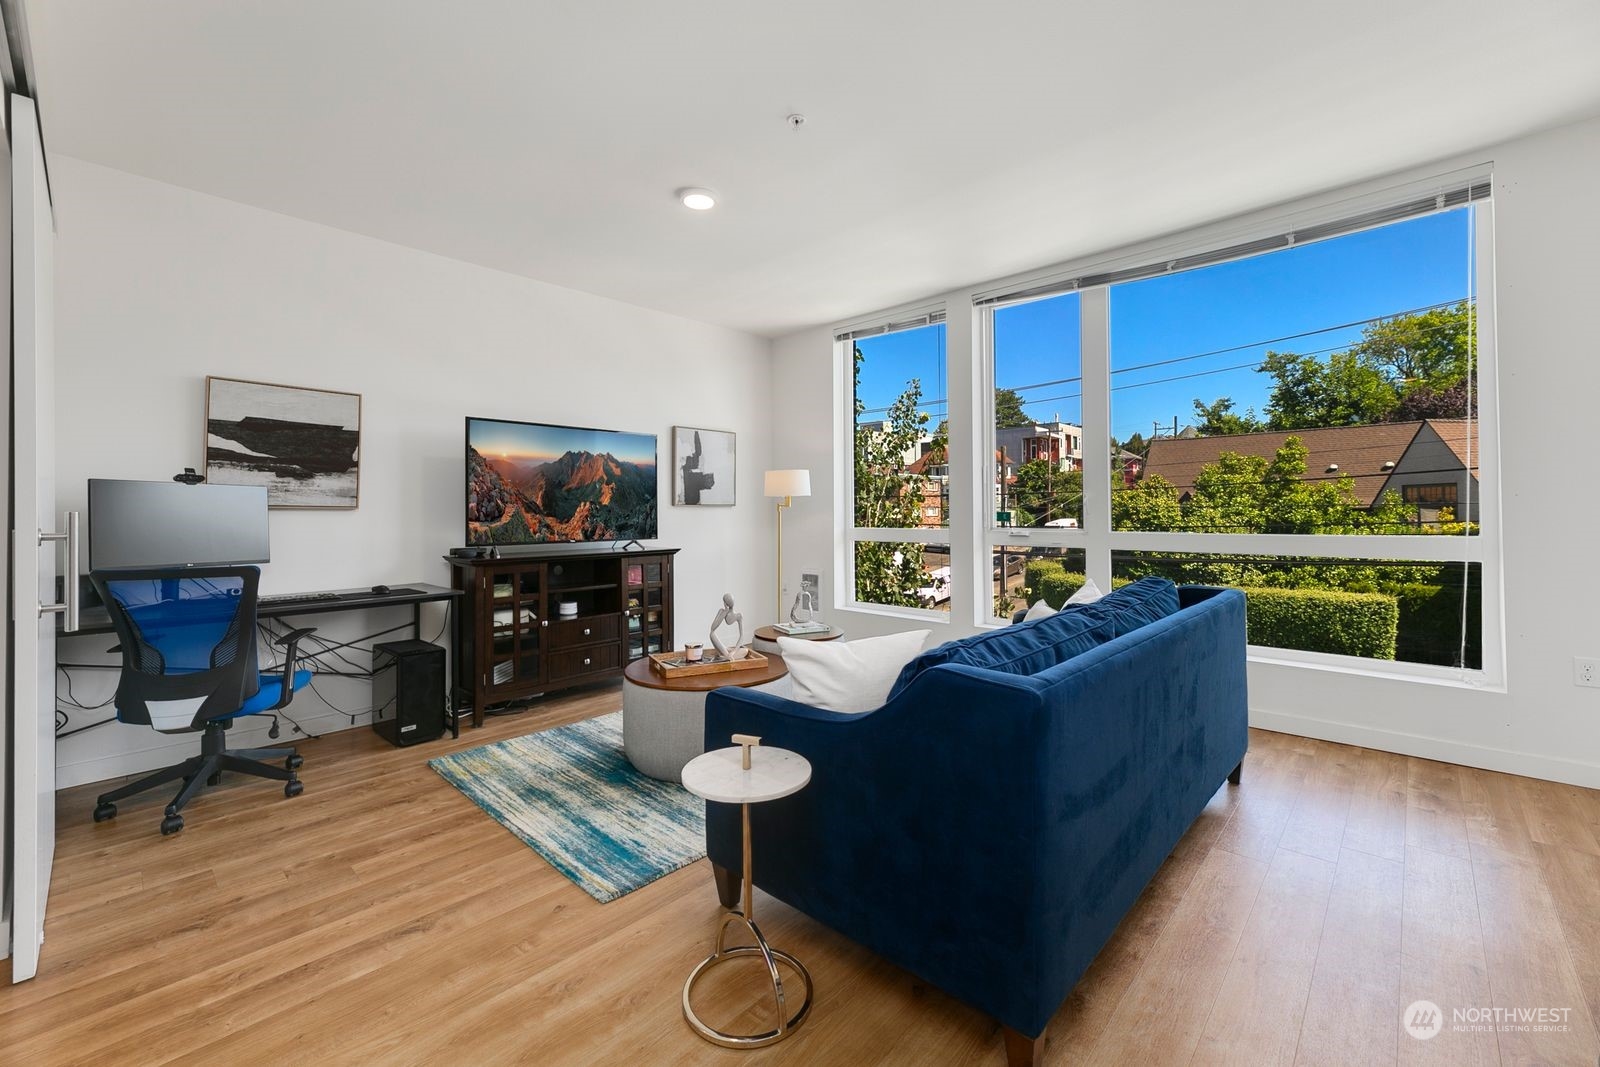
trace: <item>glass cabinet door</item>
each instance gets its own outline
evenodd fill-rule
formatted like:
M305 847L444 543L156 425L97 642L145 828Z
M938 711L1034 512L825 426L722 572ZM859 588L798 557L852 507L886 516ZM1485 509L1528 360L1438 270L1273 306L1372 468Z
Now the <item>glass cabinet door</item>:
M492 570L486 577L492 604L490 635L486 645L487 657L486 672L490 690L514 690L541 682L541 662L540 655L544 614L542 565L526 565L518 567Z
M669 574L666 562L658 558L647 557L628 561L624 576L628 640L628 655L631 660L648 654L670 651L666 613L666 584Z

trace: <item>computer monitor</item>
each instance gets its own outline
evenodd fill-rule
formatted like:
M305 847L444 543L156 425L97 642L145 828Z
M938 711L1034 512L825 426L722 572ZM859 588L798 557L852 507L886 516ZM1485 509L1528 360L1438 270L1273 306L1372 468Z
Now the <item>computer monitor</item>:
M89 479L89 565L91 570L269 562L267 487L104 479Z

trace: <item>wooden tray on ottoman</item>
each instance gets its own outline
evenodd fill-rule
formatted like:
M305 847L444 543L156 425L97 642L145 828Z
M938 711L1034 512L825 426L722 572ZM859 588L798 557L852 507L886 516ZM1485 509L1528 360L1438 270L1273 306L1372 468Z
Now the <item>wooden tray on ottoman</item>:
M769 663L768 658L752 649L744 658L737 660L728 660L713 656L697 662L686 662L682 651L670 653L657 653L649 655L653 667L657 672L670 677L682 677L749 670L767 669Z

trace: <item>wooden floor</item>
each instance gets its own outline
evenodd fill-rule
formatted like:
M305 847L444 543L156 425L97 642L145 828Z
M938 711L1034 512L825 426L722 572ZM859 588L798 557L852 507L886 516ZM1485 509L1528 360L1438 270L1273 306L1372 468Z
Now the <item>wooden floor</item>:
M0 988L0 1062L11 1064L985 1064L1005 1062L996 1024L773 900L758 894L757 913L770 939L809 965L819 990L812 1019L787 1043L754 1053L722 1052L691 1036L679 1013L682 980L708 948L719 909L704 860L608 905L598 905L424 766L429 756L617 709L618 689L584 691L421 750L394 750L363 729L304 744L306 794L289 801L270 783L235 780L191 804L184 832L168 840L156 833L165 791L123 804L115 822L92 824L93 787L64 791L43 964L35 981ZM1046 1064L1596 1064L1600 1011L1600 793L1254 730L1241 788L1221 788L1049 1027ZM1423 999L1451 1008L1569 1008L1566 1031L1449 1032L1421 1042L1400 1029L1402 1007ZM749 1025L761 1003L736 972L707 987L704 1012L716 1022Z

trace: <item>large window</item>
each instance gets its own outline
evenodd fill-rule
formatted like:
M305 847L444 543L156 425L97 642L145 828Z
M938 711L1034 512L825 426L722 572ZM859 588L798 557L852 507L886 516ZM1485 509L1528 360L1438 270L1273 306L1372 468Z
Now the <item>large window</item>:
M1118 577L1167 572L1184 580L1245 587L1256 621L1252 643L1275 648L1477 669L1481 667L1481 568L1471 564L1482 520L1479 481L1475 205L1468 204L1304 244L1108 287L1110 413L1113 435L1144 460L1139 477L1112 486L1112 548L1154 546L1119 533L1176 533L1207 553L1117 552L1113 569ZM1374 536L1409 538L1403 564L1367 548ZM1270 628L1263 619L1277 611L1300 613L1303 624ZM1299 537L1319 556L1305 556L1289 544ZM1239 551L1242 537L1262 551Z
M946 387L946 329L938 314L918 323L841 336L851 362L851 498L854 512L850 561L854 601L861 604L949 612L951 575L948 539L949 505L948 405Z
M946 341L942 326L928 325L852 340L857 602L927 606L934 572L963 599L973 581L974 623L999 624L1042 595L1057 599L1090 577L1103 587L1149 574L1243 588L1251 604L1251 641L1257 655L1338 667L1392 661L1399 673L1497 682L1500 663L1498 497L1494 459L1492 309L1482 302L1491 268L1488 176L1475 174L1297 214L1149 256L1126 255L977 295L972 354L981 392L945 393L939 361ZM949 515L949 470L977 479L967 514ZM972 451L952 466L943 441L950 422L971 433ZM930 528L936 509L947 536L894 534L893 529Z

